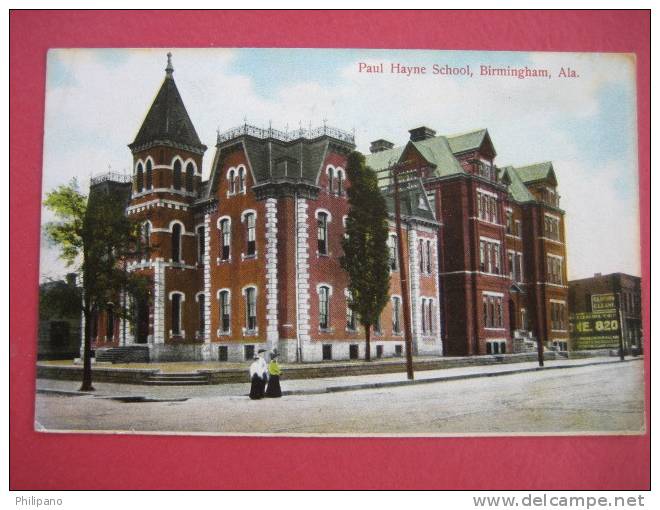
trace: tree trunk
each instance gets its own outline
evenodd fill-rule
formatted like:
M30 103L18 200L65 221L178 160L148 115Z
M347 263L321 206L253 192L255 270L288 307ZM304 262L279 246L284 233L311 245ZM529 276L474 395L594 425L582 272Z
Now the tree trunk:
M83 363L83 373L82 384L79 391L94 391L92 384L91 353L91 322L92 314L89 308L86 305L83 313L85 317L84 336Z
M365 338L366 342L365 349L365 361L371 361L370 341L371 331L371 325L364 325L365 331Z

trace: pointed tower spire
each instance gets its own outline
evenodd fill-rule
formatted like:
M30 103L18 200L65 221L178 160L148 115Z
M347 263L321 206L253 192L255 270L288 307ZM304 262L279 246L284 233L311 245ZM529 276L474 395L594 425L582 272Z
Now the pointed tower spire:
M167 54L167 66L165 69L167 78L172 78L173 73L174 71L171 60L172 54L173 53L169 52Z

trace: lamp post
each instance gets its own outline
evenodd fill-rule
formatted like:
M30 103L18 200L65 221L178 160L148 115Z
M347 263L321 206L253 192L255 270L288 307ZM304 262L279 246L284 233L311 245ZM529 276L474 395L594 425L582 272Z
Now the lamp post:
M414 376L412 354L412 339L410 309L410 303L406 262L404 258L404 253L401 220L398 177L403 168L401 165L394 165L391 169L394 182L395 217L397 237L397 248L399 261L399 270L402 298L404 326L404 335L406 350L406 368L408 380L413 380Z

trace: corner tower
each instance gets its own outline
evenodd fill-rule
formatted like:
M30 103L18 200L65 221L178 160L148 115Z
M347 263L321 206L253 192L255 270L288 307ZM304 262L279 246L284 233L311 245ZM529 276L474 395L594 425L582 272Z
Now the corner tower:
M204 323L198 319L205 316L206 297L202 291L204 287L205 228L203 216L199 212L199 198L202 194L202 160L207 147L200 140L185 107L174 79L171 56L168 52L165 78L133 142L129 145L133 158L133 173L131 199L126 213L142 224L144 242L149 246L148 254L141 260L133 261L128 270L142 272L150 278L153 284L148 302L134 304L137 318L131 343L149 344L151 359L176 358L192 354L186 351L198 349L208 336Z

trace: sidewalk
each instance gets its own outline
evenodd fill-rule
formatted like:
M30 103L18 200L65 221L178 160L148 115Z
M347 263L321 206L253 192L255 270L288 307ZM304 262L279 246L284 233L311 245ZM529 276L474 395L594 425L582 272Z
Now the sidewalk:
M281 382L284 396L291 395L307 395L333 392L390 387L412 384L421 384L473 378L500 376L541 370L566 369L620 362L618 358L610 357L599 357L586 359L567 359L546 361L544 369L539 367L537 362L530 362L500 365L486 365L421 371L415 372L415 381L408 381L405 373L395 373L308 379L287 380L284 370ZM150 386L99 382L94 384L95 392L90 393L96 397L169 400L203 398L224 396L229 397L245 396L249 393L250 383L233 383L217 385L185 386ZM80 382L48 379L37 379L37 392L43 393L67 395L86 395L79 391ZM627 358L626 362L643 360L643 357Z

